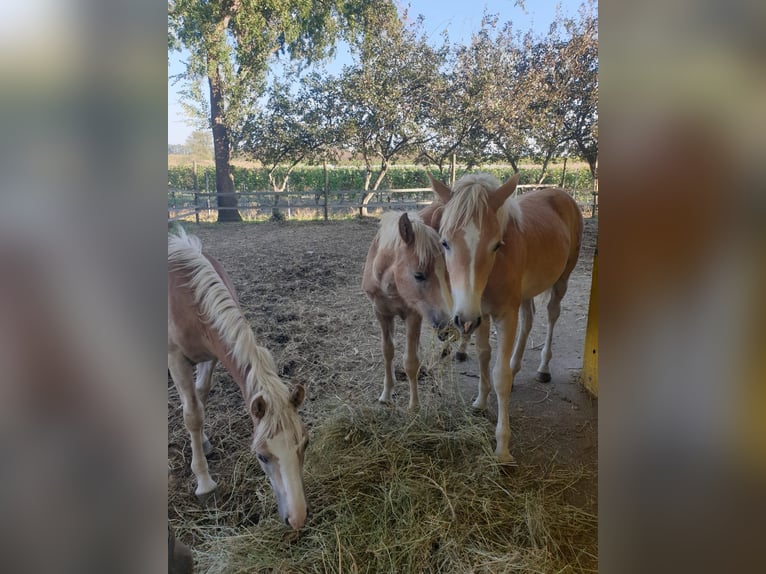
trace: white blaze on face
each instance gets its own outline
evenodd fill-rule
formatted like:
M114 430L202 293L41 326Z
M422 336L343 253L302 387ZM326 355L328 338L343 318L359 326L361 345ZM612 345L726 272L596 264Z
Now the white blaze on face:
M307 508L303 486L301 466L298 450L299 446L287 440L287 433L282 432L266 441L267 448L272 455L272 460L270 464L272 473L271 478L275 489L279 490L277 496L281 515L289 521L291 526L296 529L301 528L305 522L307 512Z
M463 274L463 280L458 284L453 283L454 305L455 314L462 314L468 317L478 316L479 312L479 302L475 292L475 277L476 255L480 237L479 229L476 226L473 221L466 223L463 229L463 240L465 243L467 251L467 258L465 262L465 271L468 271Z

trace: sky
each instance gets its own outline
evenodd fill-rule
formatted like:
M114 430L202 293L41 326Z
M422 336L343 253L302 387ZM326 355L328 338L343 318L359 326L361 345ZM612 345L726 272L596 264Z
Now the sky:
M428 35L438 42L443 31L447 30L451 43L465 43L469 41L472 33L478 30L485 10L491 14L499 14L501 23L511 20L516 30L525 31L531 28L537 33L544 33L556 15L557 4L565 16L575 16L582 0L524 0L524 8L517 6L513 0L412 0L408 3L399 1L400 5L409 5L409 13L413 18L420 14L424 16L424 28ZM194 128L188 125L179 102L178 91L180 84L174 85L169 77L184 70L182 63L185 57L184 53L175 53L170 56L168 72L168 144L183 144ZM342 63L350 61L348 55L339 50L334 63L337 67L330 65L331 71L339 71Z

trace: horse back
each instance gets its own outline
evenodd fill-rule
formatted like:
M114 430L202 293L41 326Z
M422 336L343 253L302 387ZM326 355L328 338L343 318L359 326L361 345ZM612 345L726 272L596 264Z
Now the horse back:
M583 219L578 205L565 190L557 188L548 188L523 195L519 200L521 211L521 226L516 228L517 237L522 245L519 255L523 271L522 284L522 295L525 297L537 295L562 277L568 277L576 265L579 255L583 229Z
M222 343L218 335L207 322L189 284L190 271L176 265L168 265L168 341L169 349L178 349L193 363L197 363L220 358ZM230 293L234 301L240 305L232 283L225 271L215 258L203 251L202 254L212 266Z
M538 230L551 238L564 235L568 240L569 259L574 258L575 264L580 250L584 225L581 211L579 206L566 190L559 188L545 188L522 196L519 201L524 219L529 220L525 226L527 233L533 233Z

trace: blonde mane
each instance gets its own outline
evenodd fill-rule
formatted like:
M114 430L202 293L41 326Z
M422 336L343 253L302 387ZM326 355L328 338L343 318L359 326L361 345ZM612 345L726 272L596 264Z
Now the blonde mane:
M464 175L454 186L451 199L446 205L443 214L440 227L441 233L452 233L477 217L477 226L481 227L483 214L488 209L488 193L500 187L501 183L492 174L482 173ZM504 231L509 221L513 220L521 225L521 211L518 202L515 198L516 192L507 199L497 214L500 229Z
M416 212L406 212L411 223L415 239L414 249L420 265L426 265L433 259L441 256L441 249L439 235L434 229L424 223ZM381 214L378 235L378 245L380 250L390 249L394 250L402 248L404 244L399 231L398 223L403 212L392 211Z
M283 429L295 433L296 438L300 436L298 417L288 415L294 412L290 404L290 391L277 374L276 364L270 351L258 345L254 334L243 313L214 267L203 254L200 240L196 236L188 235L181 227L175 235L168 235L168 262L176 264L189 272L190 279L187 284L192 292L195 302L199 306L206 321L221 337L236 365L246 376L245 400L249 413L252 401L258 393L262 393L268 404L267 415L257 427L255 441L269 437Z

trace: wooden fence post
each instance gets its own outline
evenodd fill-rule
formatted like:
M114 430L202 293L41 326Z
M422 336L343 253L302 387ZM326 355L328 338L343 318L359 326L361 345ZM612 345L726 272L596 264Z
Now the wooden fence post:
M324 204L323 209L324 221L328 221L328 198L329 180L326 160L323 161L324 179Z
M199 224L199 209L200 211L199 202L199 194L197 166L196 159L193 162L193 185L194 197L195 219L196 223Z
M592 217L596 217L598 206L598 178L596 177L593 181L593 206Z
M561 180L559 187L563 188L564 187L566 170L567 159L568 159L565 155L563 166Z

